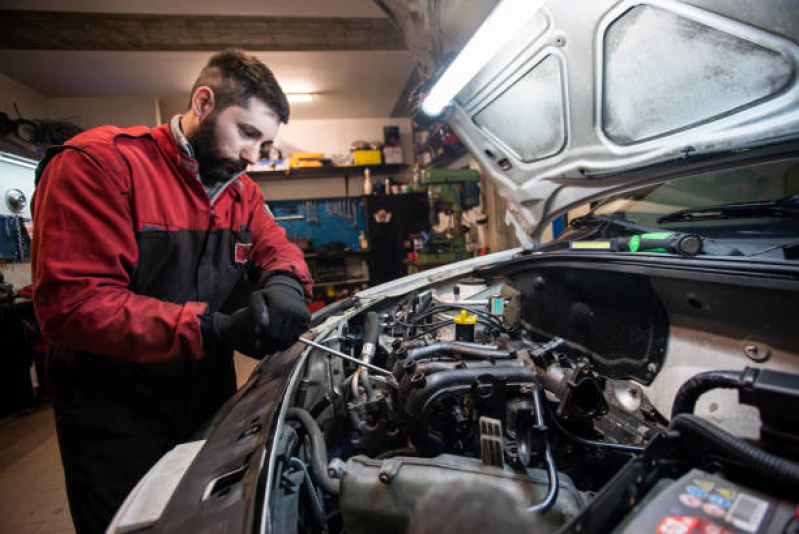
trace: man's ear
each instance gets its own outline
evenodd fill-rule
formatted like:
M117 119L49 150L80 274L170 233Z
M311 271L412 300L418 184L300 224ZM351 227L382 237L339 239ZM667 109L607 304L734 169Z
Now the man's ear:
M197 88L192 96L191 105L192 103L192 111L201 119L202 119L212 112L215 106L215 99L213 90L207 86L201 86Z

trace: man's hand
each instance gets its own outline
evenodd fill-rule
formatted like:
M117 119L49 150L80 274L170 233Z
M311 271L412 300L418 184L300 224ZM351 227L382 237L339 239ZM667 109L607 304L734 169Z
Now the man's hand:
M206 343L221 344L254 358L261 358L270 353L288 348L296 342L299 336L307 330L310 319L310 315L305 304L303 289L300 283L293 278L285 275L275 275L268 279L265 288L251 293L248 306L240 309L229 315L218 312L201 317L202 332Z
M269 323L265 342L270 344L278 350L284 350L293 345L297 340L307 329L310 322L310 317L304 297L302 285L295 278L285 275L274 275L268 279L263 292L269 316Z

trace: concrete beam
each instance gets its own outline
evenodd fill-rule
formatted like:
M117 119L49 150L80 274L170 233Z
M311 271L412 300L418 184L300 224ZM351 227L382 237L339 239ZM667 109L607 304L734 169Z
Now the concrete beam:
M213 51L235 46L250 51L318 51L405 50L404 40L388 18L285 17L126 14L36 11L27 10L0 10L0 49L95 51Z

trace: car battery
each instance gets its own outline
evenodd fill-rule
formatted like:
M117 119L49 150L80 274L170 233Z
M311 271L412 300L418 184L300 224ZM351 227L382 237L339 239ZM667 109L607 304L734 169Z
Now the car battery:
M670 480L660 481L613 532L613 534L780 534L784 532L785 527L794 516L796 505L747 488L695 468L676 481Z

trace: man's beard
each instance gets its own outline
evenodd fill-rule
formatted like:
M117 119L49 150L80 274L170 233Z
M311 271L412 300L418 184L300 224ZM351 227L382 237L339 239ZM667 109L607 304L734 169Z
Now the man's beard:
M209 187L226 182L234 176L246 169L246 162L240 159L227 158L218 154L215 130L217 118L213 113L200 122L198 126L187 138L193 149L195 157L199 164L200 177L204 185Z

